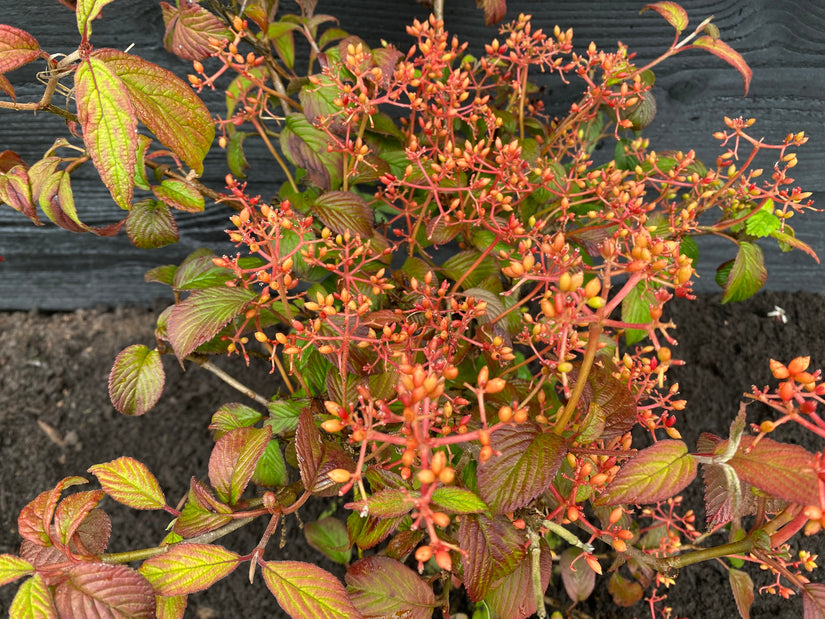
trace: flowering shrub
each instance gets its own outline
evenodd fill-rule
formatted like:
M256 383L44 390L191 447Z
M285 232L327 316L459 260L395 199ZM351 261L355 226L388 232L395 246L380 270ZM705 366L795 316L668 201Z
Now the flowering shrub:
M663 588L688 564L724 557L738 609L747 618L755 589L741 562L756 562L778 575L770 593L801 593L809 616L825 616L825 587L806 578L816 559L804 551L791 558L786 542L800 531L814 535L824 523L823 456L766 436L791 420L825 438L825 425L816 413L825 387L806 357L770 364L778 384L746 395L777 410L777 420L750 428L743 405L726 438L705 434L692 453L676 428L686 404L668 378L675 341L663 308L673 296L690 297L699 234L720 234L735 243L736 254L716 272L726 302L747 298L763 285L766 273L758 238L814 253L795 237L787 220L811 204L788 175L806 138L800 132L772 145L750 134L754 120L726 118L716 137L723 153L708 167L689 152L655 151L639 133L655 116L653 67L679 52L704 49L733 65L749 85L751 71L708 19L686 36L687 14L673 1L649 5L677 30L673 44L658 59L638 67L628 49L574 51L571 30L542 31L522 14L476 57L435 18L409 26L412 49L376 48L334 27L305 0L300 14L276 18L268 2L248 3L243 17L190 4L163 5L167 47L193 61L192 88L224 88L228 111L213 123L230 167L223 194L196 181L215 135L209 113L189 86L169 72L128 53L90 46L91 26L103 3L78 2L79 48L58 62L24 31L0 26L3 71L46 58L47 89L40 103L1 105L59 113L84 145L60 141L31 167L9 150L0 155L0 199L37 222L37 205L53 222L72 230L112 235L122 227L138 247L159 247L178 239L173 210L200 211L209 197L236 208L228 233L238 252L222 256L199 250L180 265L156 267L146 278L172 287L176 301L157 319L157 348L134 344L117 357L108 383L113 405L124 414L143 415L162 396L164 352L196 363L234 385L260 406L226 403L211 418L215 441L206 482L194 478L184 505L172 508L148 468L128 456L89 468L103 489L63 494L86 479L69 476L27 505L20 514L21 556L0 556L0 584L24 578L10 615L182 617L188 598L248 562L251 580L258 570L280 607L292 617L450 616L450 590L461 586L475 607L508 619L547 614L544 598L555 565L573 602L587 599L604 570L613 600L624 607L646 598L652 616L665 616ZM281 560L266 545L281 523L313 497L347 496L347 523L328 517L305 525L307 542L347 568L345 583L313 564ZM97 503L106 495L136 509L166 510L173 519L158 547L106 554L110 522ZM70 174L89 159L126 216L118 225L96 230L82 223L72 201ZM223 353L243 357L264 353L285 390L265 398L214 366L208 357ZM270 202L248 191L244 140L261 139L288 180ZM531 79L540 73L581 87L582 95L563 117L549 117ZM270 521L256 548L241 555L214 542L260 516ZM678 494L696 478L703 465L707 518L705 534ZM76 113L50 102L65 75L73 78ZM308 76L297 74L295 35L309 42ZM752 166L764 150L778 162L768 173ZM596 144L613 142L613 157L596 157ZM140 121L162 146L136 131ZM0 75L0 88L13 97L11 85Z

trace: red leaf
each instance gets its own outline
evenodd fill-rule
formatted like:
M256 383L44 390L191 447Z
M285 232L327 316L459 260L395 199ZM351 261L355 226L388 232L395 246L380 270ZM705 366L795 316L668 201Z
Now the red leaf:
M37 225L42 225L36 212L30 185L29 176L25 165L17 165L7 172L0 175L0 202L3 202L24 215Z
M640 14L649 9L653 10L660 14L663 18L667 20L670 25L674 27L678 36L687 26L689 21L687 12L677 2L664 1L646 5L640 12Z
M167 553L146 560L138 570L152 585L156 593L166 596L182 595L204 590L233 571L240 563L241 559L239 555L221 546L204 544L181 543L170 548Z
M73 232L90 232L99 236L114 236L118 234L125 220L101 227L92 227L87 225L80 220L76 210L71 184L70 174L62 170L58 170L38 183L33 174L38 167L39 161L30 169L33 197L50 220L60 227Z
M295 441L299 470L304 486L314 494L321 496L334 496L341 485L332 481L327 474L332 469L343 468L353 472L356 468L351 459L341 448L331 443L327 443L322 439L310 409L306 407L301 412L296 430Z
M271 427L265 426L262 430L250 427L238 428L227 433L217 441L212 451L209 462L209 475L210 481L218 497L233 506L238 501L249 482L262 455L271 437Z
M320 619L339 619L343 617L354 619L358 619L362 616L349 599L341 583L330 573L312 564L294 561L272 561L265 564L263 574L267 586L276 598L280 607L292 617Z
M63 489L76 485L88 483L83 477L67 477L60 481L53 489L42 492L22 509L18 517L18 531L22 538L40 546L48 546L52 545L50 534L53 515Z
M817 474L812 467L814 455L800 446L777 442L764 437L754 446L754 436L743 436L736 454L727 462L734 469L741 480L775 497L803 505L819 505L819 487ZM725 442L715 449L719 452L724 451Z
M23 159L16 152L9 150L0 152L0 173L6 173L15 166L20 165L26 168L27 166Z
M112 49L100 49L93 52L93 56L101 59L115 72L125 86L137 117L157 138L162 144L170 149L200 175L203 170L203 160L212 145L215 131L210 112L198 96L192 91L191 87L169 71L139 57Z
M514 528L509 520L503 517L492 519L482 515L467 515L462 517L458 534L461 549L467 553L464 566L464 584L471 600L477 602L486 596L494 582L512 573L525 555L526 539L524 533Z
M534 615L537 609L534 595L532 577L532 556L528 552L513 573L493 584L491 592L486 596L485 601L500 617L506 617L510 619L522 619ZM544 592L548 587L552 573L552 552L545 541L541 540L539 566L541 581L541 591Z
M509 512L524 506L545 491L552 481L566 454L567 449L563 439L555 434L542 432L538 425L531 422L514 426L503 426L490 435L490 444L495 452L501 452L501 456L494 456L479 465L477 470L479 494L494 515Z
M125 223L126 234L135 246L142 249L153 249L163 247L174 243L179 240L178 226L168 206L163 202L151 199L144 199L133 204Z
M563 584L568 595L574 603L586 600L592 592L595 586L595 573L584 560L578 561L575 566L572 565L573 561L583 552L577 548L569 547L561 554L560 561L560 567Z
M153 407L161 396L165 382L165 375L158 350L151 350L143 345L132 345L120 352L117 356L109 375L109 397L114 407L121 413L136 416L142 415Z
M117 501L135 509L144 510L156 510L165 508L165 498L156 478L144 464L130 457L124 456L110 462L89 467L88 471L96 476L99 482L108 495Z
M408 619L430 619L437 604L432 588L428 585L414 572L400 562L388 557L372 556L358 561L348 568L345 578L349 598L365 619L389 617L404 617Z
M152 619L155 615L155 595L149 582L138 573L123 565L81 562L72 566L67 573L68 577L55 588L55 603L61 615L75 619L98 619L104 617L125 617L137 619Z
M240 288L210 288L203 290L195 290L183 301L173 307L167 323L168 337L177 357L181 362L199 346L214 337L256 297L254 292Z
M285 124L281 131L280 140L283 153L293 165L305 169L307 173L307 179L313 186L326 190L339 187L341 183L343 162L341 152L327 152L328 137L324 132L314 127L303 114L291 114L286 117Z
M101 490L80 492L66 497L57 506L54 518L54 528L62 546L67 546L69 542L85 518L97 505L106 494Z
M618 570L612 573L608 582L608 591L611 595L615 604L621 607L628 607L632 606L641 600L644 594L644 590L639 582L623 577Z
M625 464L614 479L594 501L594 505L615 505L625 503L647 504L670 498L682 490L695 478L697 470L696 460L690 455L684 442L672 440L662 440L649 447L638 452L636 456Z
M207 487L193 477L190 483L190 490L188 499L174 525L173 531L184 538L190 538L217 529L232 520L232 509L227 505L219 501L212 495Z
M71 540L70 548L72 552L79 555L96 556L104 552L107 548L112 526L109 516L101 509L96 508L90 511L80 524Z
M750 619L750 608L755 598L753 581L749 575L745 572L740 570L729 568L729 582L733 593L737 608L742 619Z
M16 69L36 59L41 53L39 45L35 38L27 32L11 26L0 24L0 77L2 81L0 87L16 101L14 90L6 78L1 75Z
M130 209L134 183L137 146L137 119L126 87L116 74L105 62L93 56L83 59L75 72L75 91L78 116L83 133L84 142L94 164L116 203L125 210Z
M180 4L180 8L175 7L166 2L160 2L166 30L164 37L164 45L167 51L187 60L202 60L208 57L213 50L209 43L209 38L220 39L225 39L229 38L229 32L221 21L209 11L195 3L188 0L183 0Z
M477 7L484 10L485 20L485 25L490 26L499 22L505 17L506 11L506 0L476 0Z
M825 619L825 584L819 583L809 583L804 585L803 590L803 619Z
M752 71L742 56L736 51L720 39L709 36L701 36L693 42L692 47L704 49L724 60L738 70L742 76L744 81L744 94L747 95L752 76Z

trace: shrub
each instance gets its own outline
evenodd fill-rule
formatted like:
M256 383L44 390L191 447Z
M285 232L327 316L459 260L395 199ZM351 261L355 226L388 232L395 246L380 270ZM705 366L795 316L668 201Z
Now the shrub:
M172 287L175 302L157 318L157 347L132 345L117 357L108 382L113 405L124 414L143 415L164 390L163 354L193 361L239 389L259 406L224 403L210 420L215 441L206 482L194 478L183 508L170 507L150 470L129 456L90 467L102 489L65 493L88 480L70 476L29 503L19 516L20 556L0 556L0 583L23 579L10 616L85 616L181 617L189 594L205 589L245 563L260 574L282 609L294 617L450 616L450 589L461 586L476 609L510 619L547 614L543 597L555 563L571 599L586 600L606 567L608 587L618 605L632 605L649 592L651 614L663 613L661 588L689 564L724 557L739 611L747 617L755 588L740 562L752 561L777 573L774 593L802 592L809 616L823 615L825 588L802 575L816 564L808 552L791 558L786 542L798 533L815 534L823 524L822 455L766 436L790 420L825 438L825 425L816 413L825 388L806 358L769 362L778 384L745 395L776 410L777 420L749 428L744 403L726 438L705 434L692 453L676 428L686 404L667 372L677 361L664 306L675 296L690 297L699 234L730 238L737 253L716 272L726 302L748 298L763 285L766 273L758 238L814 253L794 236L787 220L811 204L788 175L806 138L801 132L773 145L751 135L752 120L726 118L716 135L724 152L708 167L689 152L655 151L640 133L655 115L653 68L678 52L704 49L741 72L746 93L752 72L708 19L686 36L687 14L672 1L649 5L677 30L673 45L646 66L636 66L629 50L573 52L571 30L542 31L522 14L476 57L434 17L407 28L415 43L407 54L388 46L375 49L335 27L306 0L300 14L276 18L269 2L248 3L242 17L221 6L163 4L167 48L193 62L192 87L225 89L227 114L215 122L189 84L133 54L91 47L92 24L103 3L78 2L79 48L58 61L23 30L0 26L4 72L41 58L47 61L47 87L39 103L0 102L3 107L54 112L83 145L63 140L30 167L10 150L1 154L0 199L38 223L37 206L52 222L76 232L125 233L138 247L159 247L178 240L173 210L201 211L209 198L235 207L228 234L238 251L231 256L200 249L180 264L157 267L146 278ZM314 564L280 560L266 545L281 523L313 497L348 496L346 524L329 516L304 527L308 543L347 568L345 585ZM164 510L172 516L168 534L157 547L106 554L110 521L98 505L105 495L136 509ZM81 222L72 198L71 172L90 160L126 218L97 230ZM209 361L215 354L266 355L279 377L271 397L254 393ZM245 140L261 139L286 178L277 197L265 201L246 186ZM581 98L561 117L549 118L531 78L540 72L581 85ZM216 131L231 171L223 194L196 181ZM257 547L243 555L215 543L226 534L261 516L270 522ZM704 535L679 498L702 464L708 518ZM296 37L308 41L307 77L296 72ZM51 102L70 76L76 111ZM763 150L779 162L767 174L752 165ZM601 141L615 144L612 157L593 151ZM0 87L13 98L11 85L0 75Z

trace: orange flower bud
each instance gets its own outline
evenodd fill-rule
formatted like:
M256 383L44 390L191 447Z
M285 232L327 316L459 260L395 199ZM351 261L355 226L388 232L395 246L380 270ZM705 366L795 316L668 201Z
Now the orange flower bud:
M330 479L336 483L344 483L348 482L351 478L351 472L345 469L338 468L336 469L330 470L327 474Z
M443 528L449 526L450 522L450 517L446 514L442 512L433 512L431 515L432 520L435 525Z
M451 485L455 479L455 470L451 467L446 467L439 473L438 478L441 483L445 485Z
M432 546L424 545L418 548L415 553L415 559L420 562L425 562L429 560L433 555L433 551L431 547Z
M790 374L794 376L803 372L807 369L810 363L810 355L805 357L798 357L793 359L788 365L788 370ZM809 382L807 381L799 381L802 382Z
M489 380L486 384L485 388L485 392L489 394L493 394L501 392L505 388L507 384L506 380L496 377Z
M321 428L330 433L335 433L340 431L346 426L341 420L337 419L328 419L321 423Z
M783 380L788 378L790 374L789 369L784 365L778 361L770 358L769 365L770 369L774 377L779 380Z
M449 551L445 550L440 550L435 553L436 562L440 568L446 571L451 571L452 567L452 562Z
M488 445L484 445L481 449L479 453L479 462L485 462L491 458L493 454L493 449Z
M423 484L430 484L435 481L436 477L432 470L428 469L422 469L417 472L417 477L419 481Z

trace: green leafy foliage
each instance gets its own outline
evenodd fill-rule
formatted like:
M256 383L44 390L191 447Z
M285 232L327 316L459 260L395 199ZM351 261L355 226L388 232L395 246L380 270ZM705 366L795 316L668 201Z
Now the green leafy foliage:
M265 564L263 570L264 580L280 606L293 617L316 617L320 619L336 619L340 617L360 617L359 613L347 596L345 589L335 576L314 565L295 561L270 561Z
M135 509L163 509L166 505L163 493L155 477L144 464L132 458L124 456L107 463L95 465L88 469L90 473L94 474L103 488L109 496L118 501Z
M616 505L626 503L635 503L639 504L655 502L676 494L688 485L696 476L697 466L695 459L690 455L684 442L676 440L662 440L638 452L620 471L611 483L595 501L596 505Z
M207 544L182 543L171 547L167 552L144 562L138 570L143 577L147 579L156 593L165 596L172 596L193 593L207 588L233 571L241 561L239 555L220 546Z
M149 410L156 404L162 393L165 381L165 375L162 365L159 352L142 345L133 345L123 350L117 357L110 373L109 380L109 393L112 403L119 412L130 415L142 415Z
M350 600L365 619L392 616L403 616L412 619L430 619L437 604L431 588L413 571L401 563L387 557L372 556L357 561L347 571L345 579Z

